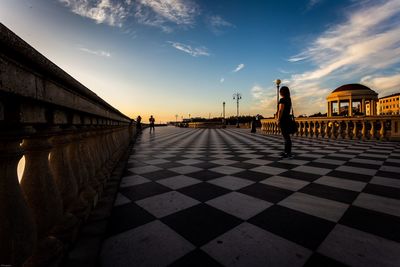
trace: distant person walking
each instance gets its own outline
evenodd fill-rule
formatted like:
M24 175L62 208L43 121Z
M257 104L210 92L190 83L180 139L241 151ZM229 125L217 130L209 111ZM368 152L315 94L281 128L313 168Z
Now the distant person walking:
M153 133L155 130L155 119L152 114L149 119L150 125L150 133L153 129Z
M141 116L139 115L136 120L136 128L138 133L140 133L142 130L141 120L142 120Z
M292 105L289 88L285 86L281 87L279 92L281 97L279 101L277 116L277 121L278 125L281 129L282 135L284 139L284 152L280 155L284 158L292 158L293 156L291 152L292 146L290 135L292 133L290 112Z

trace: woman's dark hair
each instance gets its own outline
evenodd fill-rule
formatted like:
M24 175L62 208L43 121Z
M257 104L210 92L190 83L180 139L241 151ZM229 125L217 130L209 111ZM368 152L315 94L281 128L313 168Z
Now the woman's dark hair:
M282 86L280 89L280 94L285 98L290 98L290 91L288 87L286 86Z

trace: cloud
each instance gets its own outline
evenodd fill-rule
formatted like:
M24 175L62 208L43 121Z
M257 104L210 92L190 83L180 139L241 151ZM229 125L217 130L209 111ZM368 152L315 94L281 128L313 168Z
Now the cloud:
M111 53L101 50L93 50L82 47L79 47L81 48L77 48L81 51L91 54L98 56L110 58L108 57L111 57Z
M379 75L367 76L363 77L360 79L360 83L361 83L380 93L383 93L383 95L387 95L400 92L400 73L395 73L397 74L387 75Z
M309 0L307 7L307 10L310 10L311 9L323 1L324 0Z
M233 72L237 72L243 69L243 68L246 66L242 63L238 65L234 71L233 69Z
M236 26L222 18L221 16L217 15L212 15L214 16L209 16L207 19L207 23L209 26L209 27L214 34L219 35L223 33L225 29L229 28L233 28Z
M189 0L137 0L136 6L135 17L139 23L150 26L161 28L165 32L172 32L174 25L190 27L195 24L195 18L200 14L200 10L197 4Z
M223 77L220 79L220 83L224 83L225 79Z
M398 79L398 75L386 76L376 76L383 70L397 66L400 62L400 16L400 0L387 0L375 5L373 1L362 2L356 10L350 10L344 21L339 24L330 27L311 42L305 50L290 58L289 62L307 63L311 66L307 71L290 75L290 86L298 99L293 103L301 102L300 112L310 114L320 111L326 112L326 96L335 88L328 88L327 84L334 82L340 87L342 81L352 81L359 80L370 85L379 92L390 90L396 86Z
M254 85L251 89L251 95L254 96L252 97L256 99L260 99L262 98L264 94L264 90L261 86L257 85Z
M122 27L125 21L129 15L130 8L133 3L129 0L124 1L110 0L58 0L67 7L74 13L79 15L93 20L99 24L103 23L112 26Z
M170 43L171 45L171 46L190 55L194 57L203 56L210 56L210 54L207 49L206 47L193 47L189 45L177 42L171 42L171 41L167 43Z

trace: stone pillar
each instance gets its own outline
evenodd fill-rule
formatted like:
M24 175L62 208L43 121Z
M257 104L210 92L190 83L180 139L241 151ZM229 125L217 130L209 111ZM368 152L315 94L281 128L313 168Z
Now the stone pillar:
M349 103L348 116L353 116L352 105L352 98L349 98Z
M332 115L331 107L331 103L329 100L327 103L327 117L331 117Z
M19 184L17 174L17 165L23 154L20 145L23 137L20 137L24 130L20 129L15 131L1 129L0 134L0 218L2 218L0 225L0 263L5 265L16 266L21 266L32 253L36 245L36 226L31 212L29 209Z
M362 98L361 107L361 112L365 115L366 115L365 98Z

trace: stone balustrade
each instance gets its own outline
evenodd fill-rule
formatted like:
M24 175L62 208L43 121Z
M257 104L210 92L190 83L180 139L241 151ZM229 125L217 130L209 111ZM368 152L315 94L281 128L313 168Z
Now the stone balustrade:
M191 128L223 128L223 123L221 122L190 122L189 124L188 122L188 127Z
M114 108L51 62L0 23L0 219L0 266L45 266L53 263L63 255L68 247L76 239L80 226L85 220L101 195L104 186L114 167L126 150L135 133L135 126L132 120ZM17 166L23 155L25 159L24 171L20 182L17 173Z
M308 117L296 118L296 123L298 127L298 132L294 135L303 137L316 138L342 139L365 140L383 140L400 141L400 116L396 115L391 116L374 116L352 117ZM281 134L281 131L274 118L261 119L262 128L261 129L264 134Z

